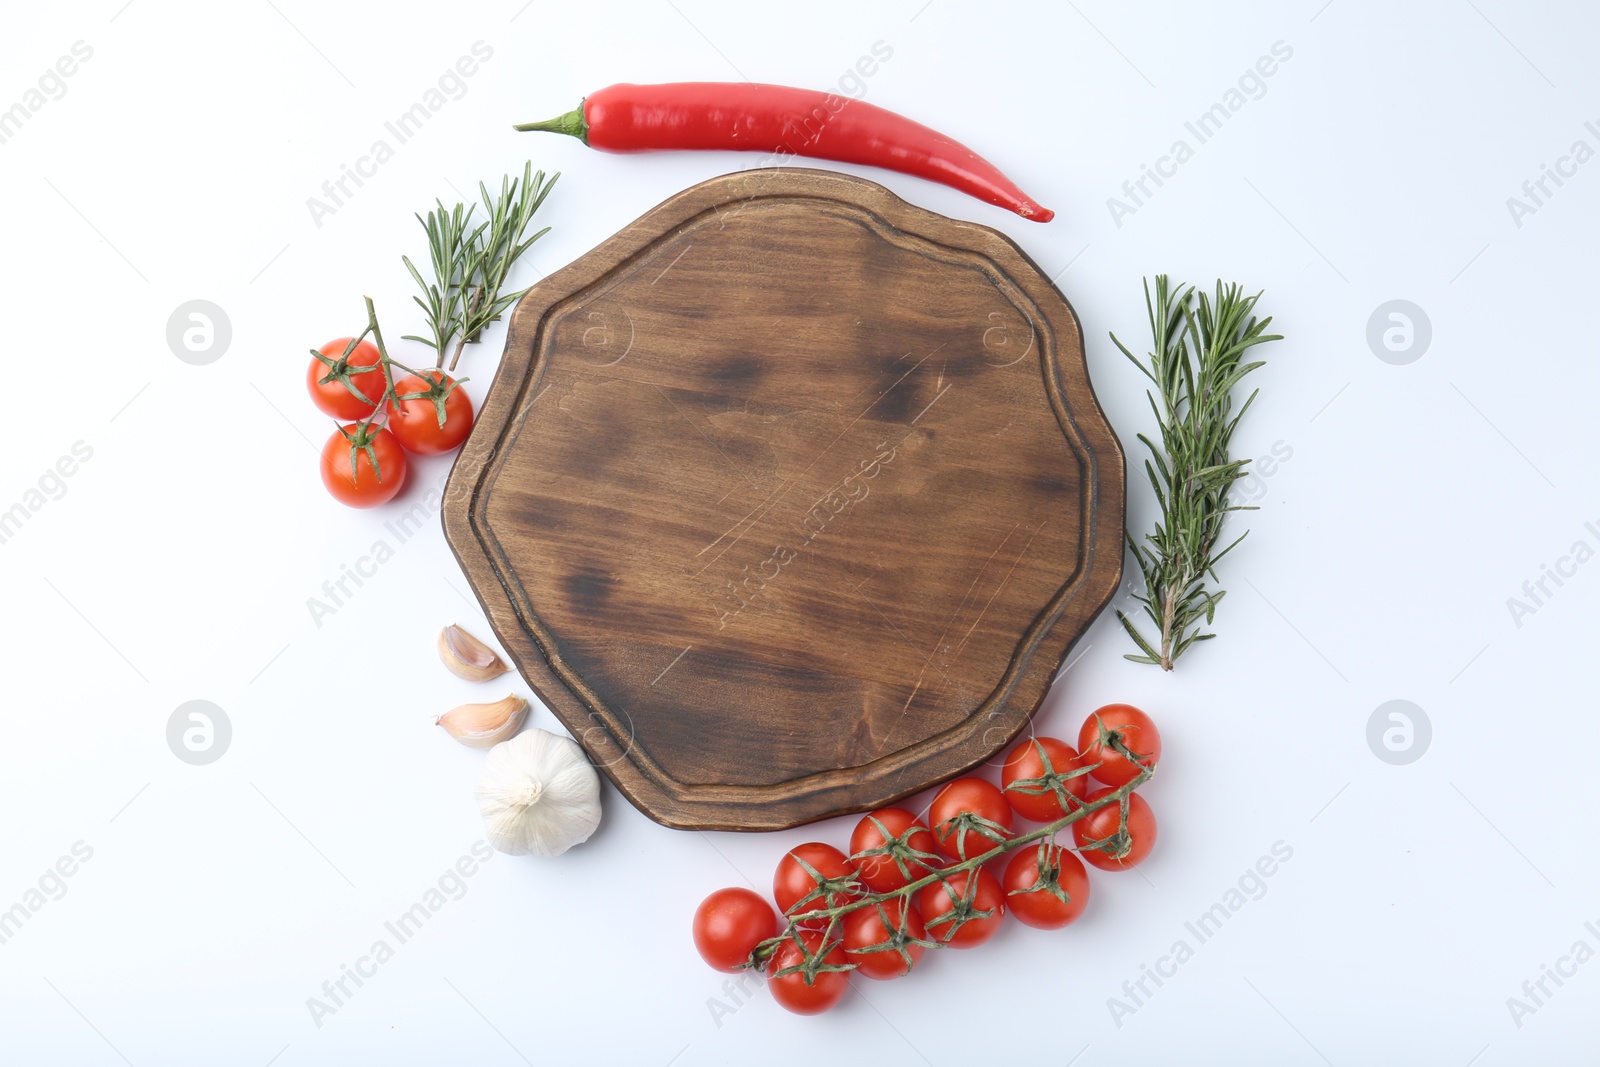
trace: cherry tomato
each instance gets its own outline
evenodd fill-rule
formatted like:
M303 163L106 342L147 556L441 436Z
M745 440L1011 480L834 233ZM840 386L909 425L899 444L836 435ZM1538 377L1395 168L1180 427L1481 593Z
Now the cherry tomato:
M952 948L961 949L976 947L992 937L1001 923L1005 908L1005 896L1000 884L987 870L957 872L920 890L917 895L917 907L932 938Z
M1002 769L1003 791L1013 810L1022 817L1039 822L1050 822L1074 811L1088 790L1088 773L1077 773L1084 765L1076 750L1061 740L1048 737L1026 739L1011 751Z
M848 970L818 971L808 983L802 970L780 976L779 971L804 965L805 954L795 939L791 938L782 943L768 962L769 988L775 1001L789 1011L804 1015L820 1014L835 1006L848 990ZM797 930L796 934L813 955L821 953L824 945L823 936L819 931ZM842 944L834 942L822 958L822 965L843 967L848 964Z
M863 884L876 893L891 892L925 876L936 862L933 857L937 846L931 831L910 812L902 808L892 807L874 810L857 824L850 841L850 861L857 871ZM886 847L893 852L868 855Z
M759 942L775 937L778 931L778 918L771 905L752 890L738 887L716 890L700 904L694 915L693 936L696 947L703 959L716 970L732 973L740 971Z
M802 912L835 907L856 899L859 894L845 880L854 880L855 869L838 849L825 843L810 842L798 846L785 855L778 865L774 877L774 897L781 912L787 915L794 909ZM826 919L813 919L796 925L813 926L826 925ZM820 884L806 868L807 864L824 880Z
M983 779L966 776L947 783L935 796L930 809L929 820L939 851L949 858L961 860L983 854L1011 836L1012 808L999 788Z
M382 428L352 423L342 427L328 439L322 450L320 466L322 481L332 496L348 506L358 508L374 507L390 500L400 491L406 479L407 463L404 451L392 433Z
M1108 704L1091 714L1080 729L1078 747L1084 764L1094 766L1092 774L1098 781L1114 787L1128 783L1145 768L1154 768L1161 756L1161 742L1159 732L1150 717L1138 708L1127 704ZM1131 760L1122 751L1123 747L1133 753L1138 761Z
M857 964L857 973L879 980L893 979L907 974L922 958L925 947L914 942L928 939L925 926L915 906L904 896L870 907L863 907L844 916L844 946L849 961ZM868 946L891 946L867 952Z
M440 371L427 371L421 376L406 376L396 381L395 390L398 400L391 405L388 426L407 450L418 454L431 455L444 454L458 447L468 436L472 428L474 416L470 398L455 379Z
M1052 843L1042 841L1036 845L1018 850L1007 866L1002 883L1008 909L1021 923L1041 929L1058 929L1077 919L1087 905L1090 886L1084 865L1073 853ZM1052 876L1056 885L1067 898L1063 900L1048 888Z
M1120 828L1119 804L1113 802L1071 824L1083 860L1100 869L1110 871L1126 870L1140 863L1149 855L1157 836L1156 822L1151 808L1141 795L1134 793L1128 796L1129 808L1126 831ZM1094 791L1085 798L1085 804L1094 803L1114 790L1107 788ZM1105 841L1100 847L1091 847L1095 841Z
M359 343L347 358L344 353L352 338L338 338L325 344L318 351L327 361L313 357L308 365L307 384L313 402L323 413L340 420L364 420L380 403L385 393L385 378L381 368L381 355L374 345L364 340ZM357 397L346 384L345 380L363 395Z

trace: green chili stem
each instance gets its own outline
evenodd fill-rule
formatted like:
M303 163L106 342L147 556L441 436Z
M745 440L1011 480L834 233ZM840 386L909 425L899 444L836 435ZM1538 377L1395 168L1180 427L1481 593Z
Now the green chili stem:
M520 132L555 132L574 136L587 145L588 126L580 103L579 107L552 119L515 125L514 129Z

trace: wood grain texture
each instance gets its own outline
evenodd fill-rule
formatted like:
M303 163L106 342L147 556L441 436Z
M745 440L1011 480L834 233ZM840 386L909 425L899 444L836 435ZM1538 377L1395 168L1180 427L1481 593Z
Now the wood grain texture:
M1079 324L1065 299L1024 254L999 232L909 206L875 183L827 172L789 169L738 172L686 189L528 292L512 313L505 355L478 422L451 475L443 515L448 539L501 641L528 682L626 796L650 817L676 828L774 830L895 800L989 759L1025 726L1075 642L1121 581L1125 461L1088 382Z

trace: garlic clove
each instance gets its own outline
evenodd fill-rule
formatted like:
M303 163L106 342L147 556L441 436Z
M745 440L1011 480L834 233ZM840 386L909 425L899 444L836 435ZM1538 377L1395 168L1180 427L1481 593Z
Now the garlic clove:
M556 856L591 837L601 818L599 777L581 748L572 739L536 728L490 749L475 790L485 822L488 843L502 854Z
M438 643L439 655L444 664L453 674L470 681L487 681L505 673L510 669L492 648L457 625L452 624L441 630Z
M462 705L438 717L435 722L461 743L470 747L489 748L516 735L526 720L529 710L528 700L516 695L509 695L502 700L494 703Z

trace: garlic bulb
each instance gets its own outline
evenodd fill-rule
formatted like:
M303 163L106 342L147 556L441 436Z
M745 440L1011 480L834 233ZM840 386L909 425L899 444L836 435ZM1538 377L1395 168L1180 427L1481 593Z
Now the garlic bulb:
M535 728L491 748L475 789L485 821L488 841L497 850L505 854L555 856L588 839L600 822L599 776L577 743L571 739Z
M486 704L480 703L461 705L438 717L435 722L461 743L470 747L487 748L515 736L528 716L529 702L518 695L509 695L500 701Z
M452 623L441 631L438 641L438 652L443 663L453 674L470 681L486 681L505 673L510 669L492 648L457 625Z

